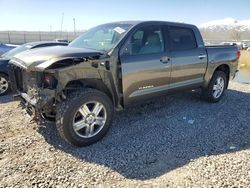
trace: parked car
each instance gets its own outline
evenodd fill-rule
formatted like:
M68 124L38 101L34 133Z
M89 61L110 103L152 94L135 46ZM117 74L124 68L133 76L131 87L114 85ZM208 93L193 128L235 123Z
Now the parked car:
M54 39L54 41L59 42L69 43L70 42L66 39Z
M0 55L1 55L14 48L18 46L16 45L9 45L0 43Z
M77 146L86 146L98 141L105 135L111 124L114 112L121 110L140 101L144 103L146 99L175 91L181 91L185 89L201 88L203 97L210 102L219 102L228 86L229 79L234 77L237 71L238 61L240 54L236 46L213 46L205 47L201 34L196 26L187 24L157 21L145 21L143 22L117 22L98 26L90 30L70 43L68 47L55 47L40 49L24 52L15 56L11 60L11 82L17 93L14 98L20 100L28 112L36 121L41 114L45 118L55 118L55 122L60 135L68 142Z
M0 96L3 95L5 95L10 89L8 78L9 77L8 64L9 60L15 55L24 51L33 49L38 48L53 46L66 46L69 44L67 43L58 42L50 41L44 41L42 42L35 42L27 43L18 47L15 48L3 54L0 58Z
M250 41L245 40L243 41L242 42L242 49L246 50L249 46L250 48Z

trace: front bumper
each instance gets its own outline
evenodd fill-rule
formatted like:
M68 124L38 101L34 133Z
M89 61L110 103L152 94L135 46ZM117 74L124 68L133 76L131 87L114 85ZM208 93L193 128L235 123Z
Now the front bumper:
M36 106L34 106L30 103L27 101L31 101L23 96L25 95L20 94L16 94L13 96L14 100L20 101L20 103L22 107L23 108L25 109L27 113L32 119L36 119L37 117L38 112L37 111L35 107Z
M40 114L48 112L53 109L54 100L55 96L55 91L46 89L44 89L42 93L41 93L36 97L31 97L26 93L22 93L20 92L13 95L14 100L19 101L20 101L21 107L25 109L28 115L33 119L37 119Z

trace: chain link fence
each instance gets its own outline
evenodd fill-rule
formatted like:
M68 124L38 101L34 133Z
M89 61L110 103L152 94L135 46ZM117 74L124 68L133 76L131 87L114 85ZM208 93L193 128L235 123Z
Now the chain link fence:
M62 39L66 40L71 41L80 35L83 32L75 32L77 33L71 32L42 32L36 31L38 32L20 31L0 31L0 43L17 44L23 44L28 42L43 41L51 41L57 39Z

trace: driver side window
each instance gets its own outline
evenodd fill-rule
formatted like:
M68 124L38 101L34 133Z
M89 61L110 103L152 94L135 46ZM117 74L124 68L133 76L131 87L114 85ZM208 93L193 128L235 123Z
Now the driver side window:
M164 41L162 36L162 32L160 26L146 26L144 27L143 27L134 32L127 42L122 51L124 55L132 55L147 54L151 54L160 53L164 51Z

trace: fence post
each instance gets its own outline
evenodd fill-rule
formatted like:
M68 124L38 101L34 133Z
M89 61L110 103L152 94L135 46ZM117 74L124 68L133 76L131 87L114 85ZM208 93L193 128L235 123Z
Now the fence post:
M39 39L41 42L41 32L39 30Z
M24 43L26 43L26 35L25 30L23 34L24 38Z
M10 33L10 31L8 31L8 40L9 44L11 44Z

